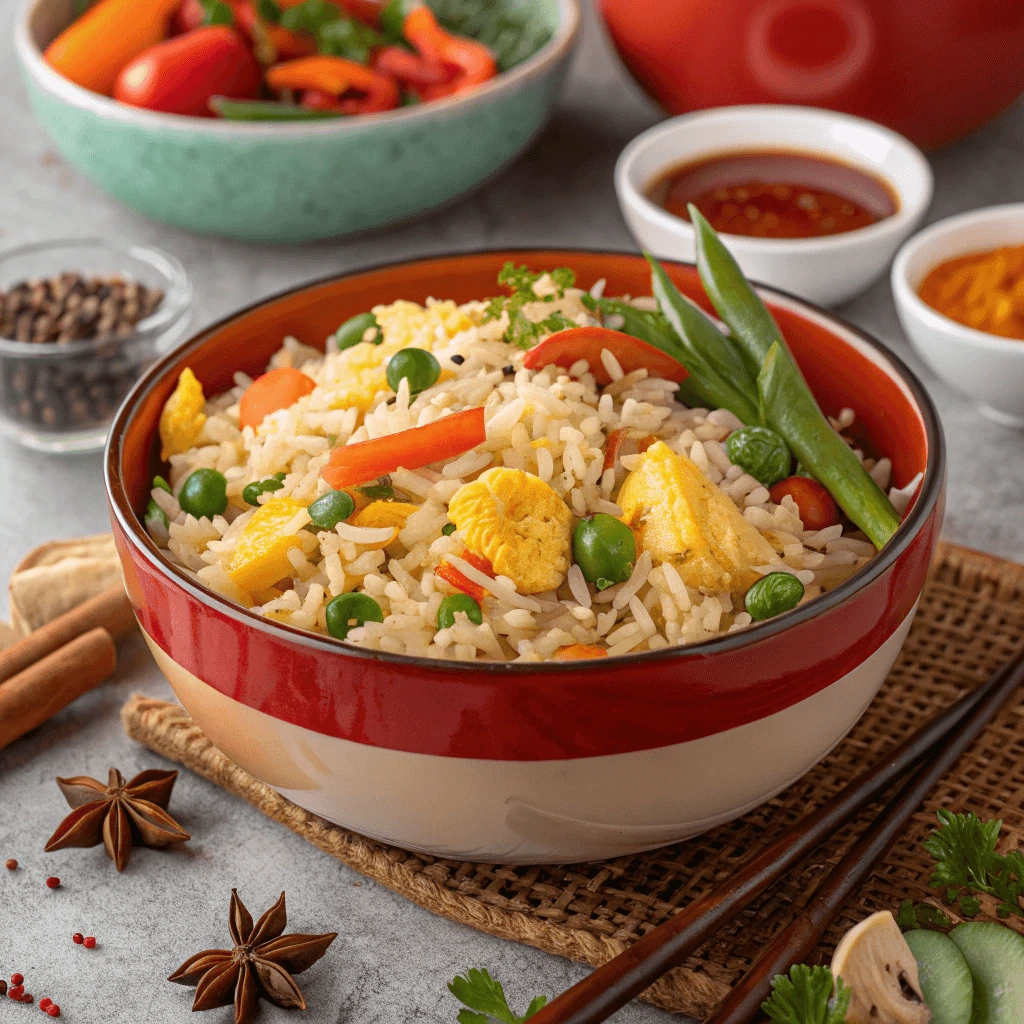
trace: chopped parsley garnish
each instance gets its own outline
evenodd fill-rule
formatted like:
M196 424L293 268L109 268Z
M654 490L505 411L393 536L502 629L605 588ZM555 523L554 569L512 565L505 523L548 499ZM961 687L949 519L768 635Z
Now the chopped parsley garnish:
M1001 918L1013 914L1024 916L1021 898L1024 893L1024 853L1018 850L1002 855L995 851L1002 825L1001 819L983 822L973 813L957 814L946 809L940 809L936 812L941 825L922 845L937 861L930 883L933 887L946 890L946 900L951 903L958 901L962 912L968 917L978 912L980 904L975 897L979 894L990 895L999 901L997 912Z
M509 323L504 335L506 341L524 349L532 347L541 335L578 326L574 322L560 313L555 312L538 322L531 321L521 310L526 303L542 301L553 301L564 296L565 289L574 286L576 274L568 267L557 268L549 272L531 272L527 266L516 266L511 262L507 262L499 273L497 283L509 288L512 294L508 297L498 296L489 301L484 318L485 322L498 319L507 312ZM536 294L535 285L546 273L556 288L555 292L541 297Z
M372 484L366 484L353 488L370 501L381 500L394 500L395 496L394 489L390 482L389 478L385 477Z
M457 999L465 1005L456 1018L460 1024L491 1024L496 1021L502 1024L522 1024L540 1010L547 1002L547 996L538 996L533 999L523 1015L517 1015L509 1007L501 983L493 979L486 969L470 969L465 977L458 976L449 983L448 988Z
M844 1024L852 992L840 978L835 978L827 967L819 966L793 965L788 976L780 974L773 979L771 996L760 1007L768 1017L777 1024Z

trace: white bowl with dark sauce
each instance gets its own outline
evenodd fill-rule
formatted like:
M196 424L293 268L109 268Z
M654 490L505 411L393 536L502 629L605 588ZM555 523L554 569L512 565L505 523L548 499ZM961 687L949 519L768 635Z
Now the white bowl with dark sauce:
M904 137L870 121L825 110L788 106L756 105L712 109L669 119L638 136L623 151L616 166L615 183L621 210L637 242L658 257L690 261L695 259L694 229L685 213L687 201L694 202L721 233L747 276L824 305L836 305L862 292L883 274L898 247L918 225L932 199L933 177L925 156Z

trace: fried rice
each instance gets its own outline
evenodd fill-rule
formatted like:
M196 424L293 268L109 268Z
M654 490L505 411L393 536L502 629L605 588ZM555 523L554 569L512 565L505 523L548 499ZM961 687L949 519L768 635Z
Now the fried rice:
M791 496L776 505L763 485L730 461L724 441L742 423L729 411L688 408L676 400L677 385L640 369L626 374L610 351L601 351L602 368L611 382L601 387L586 361L534 370L523 367L524 352L506 341L507 315L489 319L487 301L464 303L428 299L424 307L404 300L373 309L383 337L338 351L332 336L325 353L287 337L269 367L294 366L312 379L316 388L289 407L269 415L257 429L239 427L239 401L252 380L237 372L233 389L205 400L203 425L191 447L169 455L169 491L154 486L151 496L167 516L167 525L148 525L167 558L212 591L271 620L327 635L327 604L335 596L357 590L375 599L384 619L350 629L344 643L397 654L441 659L544 661L577 644L616 656L696 643L749 627L752 618L735 592L688 585L676 564L639 550L629 579L600 590L572 563L553 590L526 594L511 577L485 572L460 530L446 530L450 502L460 489L496 466L519 470L544 483L567 506L573 522L599 512L620 518L619 489L645 457L637 442L659 440L694 463L771 546L775 558L753 568L760 574L782 571L795 575L805 587L801 604L838 585L874 557L875 549L862 533L842 524L808 531ZM316 529L305 507L329 488L321 476L333 449L434 422L454 412L477 407L485 409L486 440L472 451L416 469L401 468L373 484L385 495L416 509L394 528L339 523L332 530ZM239 586L230 573L235 547L256 510L241 498L246 484L283 473L280 489L260 495L259 503L290 497L300 504L282 532L297 539L287 551L289 574L255 595ZM176 495L192 471L206 467L224 474L229 502L223 514L198 519L182 510ZM534 285L539 301L523 305L522 314L536 323L557 312L578 326L600 324L576 288L559 289L548 276ZM404 379L396 392L387 385L384 368L392 354L408 346L430 350L442 367L439 381L413 397ZM484 592L479 625L460 612L447 628L438 628L438 606L454 590L437 572L445 562ZM891 460L861 457L866 469L902 513L917 481L900 491L890 487ZM608 466L609 435L631 438ZM845 408L832 423L840 433L852 425L855 412ZM656 308L652 298L626 300L641 309Z

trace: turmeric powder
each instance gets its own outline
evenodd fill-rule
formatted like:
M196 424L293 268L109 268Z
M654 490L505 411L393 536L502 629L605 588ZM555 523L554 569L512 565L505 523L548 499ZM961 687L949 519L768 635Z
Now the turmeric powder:
M919 289L919 295L924 302L943 315L973 329L1004 337L1024 340L1024 244L971 253L942 262L927 274Z

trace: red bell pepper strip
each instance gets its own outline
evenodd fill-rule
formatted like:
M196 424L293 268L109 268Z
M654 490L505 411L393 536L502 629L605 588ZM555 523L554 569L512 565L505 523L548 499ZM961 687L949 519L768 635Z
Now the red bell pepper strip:
M354 61L327 55L315 55L291 60L271 67L266 73L267 86L277 92L288 89L295 91L314 90L330 94L338 101L338 109L347 114L364 114L396 108L400 102L400 91L397 83L392 79ZM357 98L343 96L349 89L364 94Z
M380 21L380 15L384 4L375 0L328 0L347 14L373 27L377 27ZM301 4L305 0L278 0L278 7L285 9Z
M550 335L526 353L523 363L526 368L537 369L550 365L568 368L581 359L587 360L591 374L600 385L606 385L612 381L601 360L601 353L605 348L612 353L625 373L629 373L637 369L646 368L652 376L681 383L690 375L686 367L663 351L630 335L604 327L587 326L563 330Z
M435 575L443 580L453 588L472 597L479 603L488 595L488 591L480 585L470 580L460 571L446 561L441 561L435 571Z
M470 451L485 441L484 408L474 408L451 414L425 426L412 428L371 440L341 446L333 449L330 459L320 476L334 489L342 489L362 484L402 468L414 469Z
M403 35L416 49L420 56L430 61L451 67L455 73L450 81L422 87L421 95L425 102L471 90L497 75L498 71L494 55L488 47L474 40L448 33L439 24L429 7L422 5L410 11L403 23Z
M405 87L418 91L427 87L446 83L454 77L441 62L417 54L397 45L389 45L380 48L372 56L371 64L374 70L396 79Z

